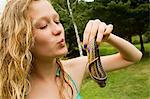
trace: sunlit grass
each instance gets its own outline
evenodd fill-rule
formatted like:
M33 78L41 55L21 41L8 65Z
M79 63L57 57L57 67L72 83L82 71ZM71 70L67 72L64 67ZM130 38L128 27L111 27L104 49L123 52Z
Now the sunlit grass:
M117 49L111 46L110 44L106 43L102 43L100 46L100 54L103 55L108 55L113 54L117 52ZM150 52L150 42L148 43L144 43L145 50L146 52ZM136 46L140 51L140 44L135 44L135 48Z
M145 57L139 62L128 67L127 68L116 71L115 71L108 73L108 77L107 84L105 88L101 88L92 80L89 77L83 81L83 84L81 90L81 94L83 98L84 99L150 99L150 55L149 57ZM116 49L112 48L110 45L106 44L105 43L101 49L103 52L105 54L103 55L116 53ZM150 52L150 43L146 43L144 44L146 52ZM136 45L137 48L140 48L140 45ZM109 50L110 49L112 50Z
M150 99L150 59L146 58L140 62L133 65L125 69L120 70L108 73L108 77L107 84L105 88L100 88L94 81L89 78L88 78L85 80L81 89L81 94L83 97L83 99Z

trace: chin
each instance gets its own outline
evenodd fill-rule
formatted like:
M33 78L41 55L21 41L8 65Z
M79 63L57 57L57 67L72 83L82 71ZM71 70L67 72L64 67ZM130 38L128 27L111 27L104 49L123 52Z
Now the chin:
M57 56L58 57L66 56L68 52L68 49L66 47L62 49L63 50L58 51Z

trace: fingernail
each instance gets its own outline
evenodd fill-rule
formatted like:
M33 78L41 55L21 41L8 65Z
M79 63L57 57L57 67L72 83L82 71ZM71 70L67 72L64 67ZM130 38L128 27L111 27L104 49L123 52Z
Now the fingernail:
M87 47L86 43L85 45L84 43L84 49L88 48Z

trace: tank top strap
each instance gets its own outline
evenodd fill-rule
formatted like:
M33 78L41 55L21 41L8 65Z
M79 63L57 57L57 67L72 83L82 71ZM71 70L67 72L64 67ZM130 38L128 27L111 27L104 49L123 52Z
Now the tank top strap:
M79 92L79 91L75 82L69 74L67 74L68 78L69 79L70 79L74 86L78 94ZM56 71L56 76L60 76L60 73L61 71L59 67Z
M79 92L79 91L77 87L76 83L68 73L68 78L70 79L74 86L77 92L78 94Z
M68 73L68 77L72 82L76 90L77 94L75 99L82 99L82 98L79 91L75 82L69 74Z
M82 98L78 89L76 83L68 73L67 72L68 79L70 79L74 86L76 90L77 94L75 99L82 99ZM59 67L56 71L56 76L60 76L60 73L61 71Z

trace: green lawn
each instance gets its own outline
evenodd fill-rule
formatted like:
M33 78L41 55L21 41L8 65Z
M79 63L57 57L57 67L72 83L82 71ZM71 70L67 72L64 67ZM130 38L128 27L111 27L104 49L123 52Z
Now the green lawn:
M100 54L103 55L113 54L117 52L117 50L109 44L107 43L102 43L102 45L100 45ZM149 43L145 43L144 46L145 47L145 51L150 53L150 41ZM140 49L140 45L138 44L134 45L139 49Z
M108 78L106 87L102 88L101 88L92 80L89 77L83 81L83 84L81 88L81 94L83 98L84 99L150 99L150 57L144 57L141 61L127 68L116 71L115 71L108 73ZM150 51L150 43L146 43L148 44L145 44L146 51ZM115 50L112 48L107 54L115 53L113 52L117 50ZM103 48L105 49L109 48L110 48L110 46L106 44ZM139 45L135 45L138 47L139 47ZM104 51L105 52L107 50L104 50Z

